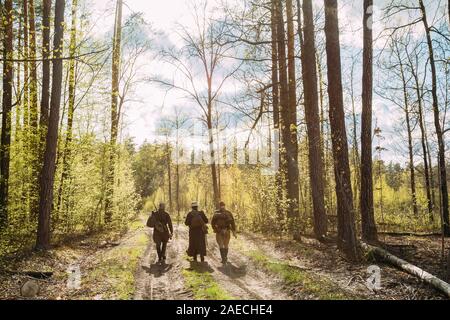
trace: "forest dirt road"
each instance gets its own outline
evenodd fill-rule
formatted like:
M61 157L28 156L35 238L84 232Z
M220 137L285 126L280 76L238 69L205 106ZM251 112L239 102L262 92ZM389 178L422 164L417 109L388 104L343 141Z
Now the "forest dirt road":
M157 256L152 242L147 249L136 274L136 286L135 299L166 300L190 299L195 298L194 292L186 286L187 279L183 275L185 271L194 271L196 275L207 274L212 276L211 282L226 293L227 297L234 299L252 300L257 299L267 300L274 299L291 299L288 295L281 291L280 283L256 268L252 267L249 259L235 251L230 250L229 258L230 262L226 267L220 263L219 251L213 235L208 235L207 242L207 262L202 264L189 261L185 252L188 245L188 229L184 226L175 226L174 239L169 243L167 251L167 264L163 266L157 264ZM151 237L151 231L147 232Z
M221 299L259 300L326 299L446 299L440 293L412 276L403 273L388 265L380 264L382 275L382 289L374 291L367 287L367 269L373 262L366 262L356 265L350 264L340 256L336 246L321 244L316 241L305 239L301 242L295 242L291 240L271 239L252 234L240 234L237 239L232 239L229 256L230 265L222 266L219 252L214 235L210 233L207 238L207 264L190 262L185 252L188 245L188 229L183 225L176 225L173 240L169 242L167 252L167 264L163 266L157 264L156 251L152 240L141 259L135 277L135 290L134 299L141 300ZM152 230L146 230L147 236L151 237Z

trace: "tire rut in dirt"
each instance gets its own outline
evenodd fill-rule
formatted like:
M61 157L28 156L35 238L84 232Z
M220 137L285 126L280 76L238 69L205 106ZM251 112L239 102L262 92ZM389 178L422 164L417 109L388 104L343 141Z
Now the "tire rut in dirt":
M181 250L184 241L179 237L178 227L175 227L175 236L173 240L168 243L167 252L167 262L164 266L157 263L156 249L152 240L140 264L137 274L137 280L135 300L175 300L192 299L193 295L190 291L185 289L184 282L181 273L186 264L183 260L184 255ZM148 235L151 236L151 231Z
M265 273L258 269L243 256L230 249L229 254L229 263L225 266L222 265L219 255L219 248L213 236L208 239L208 252L215 265L220 265L217 268L217 273L222 274L226 277L225 281L230 282L237 286L247 293L247 297L236 297L242 299L255 300L290 300L291 298L287 295L279 290L280 284Z
M182 274L183 270L189 269L193 266L186 258L185 251L188 246L188 229L181 225L175 227L174 239L167 246L167 266L161 266L157 264L156 252L153 241L149 244L136 273L136 287L135 300L171 300L194 299L193 293L186 288ZM213 235L209 235L207 241L207 249L208 253L206 269L222 289L233 298L244 300L269 300L276 299L287 300L291 298L280 290L279 284L272 278L249 262L247 258L234 251L230 250L230 263L226 266L222 265L217 244ZM147 236L151 237L152 233L149 231Z

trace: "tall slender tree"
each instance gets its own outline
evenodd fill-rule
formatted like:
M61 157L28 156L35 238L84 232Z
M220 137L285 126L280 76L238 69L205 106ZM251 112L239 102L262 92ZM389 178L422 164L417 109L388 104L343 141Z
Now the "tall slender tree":
M410 177L411 199L414 216L418 214L417 202L416 189L415 172L414 161L414 156L412 136L412 126L410 99L408 91L408 80L406 74L405 66L403 60L405 59L402 55L404 48L399 48L399 40L393 39L394 52L397 59L397 63L399 68L400 74L400 79L402 84L403 94L403 109L405 113L405 117L408 140L408 147L409 161L408 166L410 173Z
M360 199L362 234L363 240L373 242L377 240L377 232L374 214L373 191L373 178L372 174L373 170L372 161L372 106L373 84L373 33L372 29L373 23L373 0L364 0L363 34L363 41L364 45L363 52L362 98L361 151L361 184Z
M406 43L405 51L407 58L407 62L412 76L414 81L414 88L416 95L416 103L417 107L418 123L420 128L421 134L421 142L423 158L424 166L424 176L427 201L428 212L431 220L433 220L433 203L431 187L430 170L430 165L428 159L427 136L425 125L425 121L423 103L423 98L421 92L421 86L418 73L418 57L416 52L415 61L414 61L411 53L409 51Z
M296 176L293 171L296 169L291 164L294 157L294 147L292 144L291 133L292 119L290 118L289 105L290 101L289 96L288 69L287 63L285 25L283 15L283 4L281 0L276 0L277 34L278 39L277 43L279 70L280 96L279 106L280 116L281 146L280 150L281 160L280 166L282 174L283 184L286 188L288 201L289 201L289 208L288 217L295 217L296 211L298 214L298 199L294 197L295 192L294 188L295 184L294 180ZM296 185L298 186L298 181Z
M445 144L441 124L438 97L437 78L437 74L431 30L428 22L426 10L422 0L418 0L420 9L422 16L422 21L425 31L429 55L429 61L431 69L432 89L431 87L432 99L432 106L434 117L434 122L438 145L438 157L439 179L441 206L441 213L444 236L450 236L449 205L447 181L446 163L445 154Z
M62 59L63 55L63 48L65 0L56 0L55 5L55 9L53 55L52 85L51 96L49 121L46 139L46 146L44 156L44 161L40 176L40 196L38 225L36 249L43 250L47 249L50 244L50 228L51 212L53 204L53 192L56 163L56 157L58 134L59 119L62 85L63 63Z
M114 31L113 46L112 69L112 81L111 104L111 120L110 143L110 157L107 175L106 188L105 211L105 222L109 223L111 220L113 212L113 202L114 188L115 170L116 150L116 146L118 135L119 118L118 107L120 77L120 73L122 30L122 22L123 0L117 0L116 9L116 15Z
M353 203L348 152L348 147L345 120L341 68L340 46L338 16L337 0L324 0L325 8L325 28L328 76L328 87L330 122L334 163L335 180L338 215L338 243L339 247L350 260L359 260L359 253L356 237L354 208Z
M2 118L0 149L0 229L3 228L7 225L8 217L9 184L10 168L10 157L11 137L12 117L11 119L12 109L12 89L14 73L13 72L13 36L14 38L13 30L14 16L12 0L4 0L2 16L3 28L3 83Z
M299 175L298 160L297 117L297 86L296 75L295 52L295 43L294 24L293 5L292 0L286 0L287 28L287 43L288 65L288 80L289 96L288 109L290 138L290 150L288 150L288 191L290 202L290 208L289 212L292 217L299 217Z
M73 125L75 106L76 80L76 62L75 57L77 50L77 12L78 0L72 0L72 14L71 31L69 53L70 57L69 66L69 78L67 122L66 137L64 145L62 164L62 173L58 191L58 201L57 210L60 210L63 198L63 190L65 182L69 176L70 172L71 157L73 134Z
M278 42L277 25L277 0L271 0L271 44L272 72L271 76L272 80L272 103L273 123L276 133L275 137L279 136L280 123L279 102L279 95L280 87L279 82L278 55L277 40ZM282 189L283 185L281 177L280 170L278 169L276 176L277 195L279 199L283 199L283 194ZM283 211L278 201L277 203L277 215L279 219L283 219L282 218ZM280 143L279 139L274 143ZM278 156L278 161L280 164L280 159Z
M302 70L304 91L305 107L305 116L307 127L308 137L310 176L310 182L313 201L314 213L314 233L318 240L323 239L327 232L327 219L325 210L324 195L324 172L322 154L323 154L321 141L318 88L315 48L315 40L312 2L312 0L303 0L303 10L304 26L303 31L302 62ZM298 8L300 4L298 0Z
M43 59L42 64L42 89L40 107L39 130L39 154L38 161L43 162L43 157L45 145L45 141L48 125L49 118L50 90L50 85L51 81L50 76L50 55L51 51L50 36L50 20L52 4L52 0L42 0L42 55Z
M30 212L34 214L37 212L39 204L38 193L38 178L40 168L39 159L39 147L38 124L38 82L36 58L37 54L35 14L35 5L34 0L28 0L29 37L29 53L28 55L30 60L29 69L30 80L29 85L29 104L30 126L29 139L30 137L30 159L31 163L30 192Z

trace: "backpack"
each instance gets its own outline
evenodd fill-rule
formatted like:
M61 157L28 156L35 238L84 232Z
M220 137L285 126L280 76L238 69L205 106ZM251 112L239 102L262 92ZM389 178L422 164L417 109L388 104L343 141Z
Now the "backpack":
M193 216L191 220L191 227L194 228L202 228L205 234L208 232L207 227L202 217L203 210L199 212L193 211Z
M152 212L152 213L148 219L147 222L147 226L151 228L153 228L157 231L164 233L168 232L167 226L157 219L156 214L158 212Z
M154 228L155 226L155 221L156 223L155 219L156 220L154 216L154 212L152 212L147 221L146 225L150 228Z
M169 232L168 228L167 230L167 225L158 220L156 214L159 213L154 211L148 219L147 222L147 227L152 228L153 228L161 233L168 234Z
M231 223L230 218L225 212L216 212L217 216L216 225L221 229L228 229Z

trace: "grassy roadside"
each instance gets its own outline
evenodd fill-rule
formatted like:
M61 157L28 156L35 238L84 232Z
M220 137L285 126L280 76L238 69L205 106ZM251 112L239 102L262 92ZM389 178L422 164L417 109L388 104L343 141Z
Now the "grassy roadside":
M129 231L125 236L125 240L118 246L99 254L83 276L82 283L82 289L85 288L89 291L89 298L128 300L133 298L135 287L135 272L141 257L143 256L150 240L148 236L145 232L145 228L142 221L142 216L130 224Z
M194 300L230 300L235 299L230 295L216 282L211 274L200 267L191 268L182 270L182 275L184 279L185 285L194 295Z
M273 260L266 256L262 251L255 250L248 252L248 255L255 264L272 273L280 277L286 285L295 287L302 292L315 297L320 300L348 300L357 299L358 297L344 290L331 280L322 276L304 270L281 261Z
M97 296L102 299L128 300L133 298L135 287L135 281L134 277L137 266L139 262L139 258L144 254L148 244L148 238L146 234L138 234L128 239L126 245L112 249L104 254L98 259L98 263L83 277L83 287L95 286L90 290L92 295Z
M144 253L149 242L142 216L139 216L128 224L128 231L121 235L111 232L105 232L57 246L45 252L33 252L19 260L10 262L4 269L23 271L50 271L54 273L51 278L37 281L40 288L39 295L30 299L47 299L56 300L69 299L73 300L96 299L129 299L133 297L134 291L134 276L139 259ZM7 273L0 273L0 299L23 299L20 294L20 287L30 278L25 275L11 275ZM71 291L67 285L69 275L68 268L74 265L79 265L81 273L81 287Z

